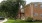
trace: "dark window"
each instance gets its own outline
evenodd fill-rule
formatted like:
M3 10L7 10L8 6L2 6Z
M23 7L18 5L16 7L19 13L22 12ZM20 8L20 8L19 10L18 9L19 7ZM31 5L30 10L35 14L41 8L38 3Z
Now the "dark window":
M37 8L38 4L34 4L34 7Z
M34 16L37 16L38 14L39 13L34 13Z
M42 8L42 4L41 3L40 8Z
M39 15L42 17L42 14Z

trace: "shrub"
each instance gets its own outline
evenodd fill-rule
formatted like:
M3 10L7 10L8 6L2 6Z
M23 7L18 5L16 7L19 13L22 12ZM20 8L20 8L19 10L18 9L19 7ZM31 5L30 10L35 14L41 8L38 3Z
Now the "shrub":
M33 18L29 17L28 17L26 21L28 22L32 22Z

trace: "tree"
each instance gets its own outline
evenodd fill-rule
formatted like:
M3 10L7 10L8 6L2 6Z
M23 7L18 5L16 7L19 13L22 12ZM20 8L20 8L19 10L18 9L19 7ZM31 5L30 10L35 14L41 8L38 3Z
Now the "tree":
M2 8L2 12L3 10L6 14L6 16L12 18L16 18L17 14L18 14L19 6L23 4L24 3L20 0L14 0L10 1L12 0L6 0L8 1L3 1L1 6ZM19 3L20 3L20 4L19 5Z

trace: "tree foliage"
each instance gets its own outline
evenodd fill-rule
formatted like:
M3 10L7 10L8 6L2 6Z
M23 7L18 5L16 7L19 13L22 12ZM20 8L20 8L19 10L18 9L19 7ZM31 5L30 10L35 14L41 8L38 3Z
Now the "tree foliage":
M1 9L0 10L1 10L1 12L5 12L6 15L5 15L6 17L10 17L11 18L11 17L13 18L16 17L18 13L18 10L19 10L19 5L22 5L24 1L23 0L7 0L7 1L4 1L1 3L1 7L0 7ZM20 4L19 4L20 3Z

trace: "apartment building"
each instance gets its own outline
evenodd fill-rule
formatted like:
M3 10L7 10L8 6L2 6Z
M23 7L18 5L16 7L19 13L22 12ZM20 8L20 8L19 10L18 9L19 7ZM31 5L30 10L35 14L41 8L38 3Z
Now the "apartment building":
M25 16L24 12L24 8L19 8L18 17L20 19L25 20L25 17L24 14Z
M31 17L35 20L42 20L42 2L31 2L31 3L26 5L24 9L24 13L26 18L29 17Z

